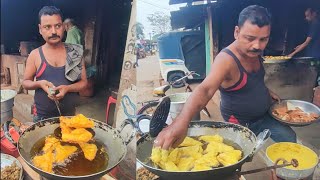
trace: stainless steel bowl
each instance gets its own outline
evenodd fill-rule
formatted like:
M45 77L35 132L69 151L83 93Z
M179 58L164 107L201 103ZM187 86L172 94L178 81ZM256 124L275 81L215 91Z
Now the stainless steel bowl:
M316 122L319 122L320 118L310 122L292 122L284 120L283 120L272 114L273 110L280 107L286 106L288 102L295 106L300 108L301 109L305 112L310 113L315 113L319 115L320 115L320 108L313 104L309 102L298 100L283 100L279 103L277 102L272 105L269 110L269 114L275 119L287 125L294 126L306 126Z
M285 167L279 168L276 169L276 173L277 177L279 177L285 180L296 180L301 179L308 178L314 173L315 169L319 162L319 159L316 164L312 167L305 169L298 170L296 169L290 169ZM268 166L273 166L274 164L274 163L270 158L267 153L269 148L273 146L272 145L268 147L265 154L267 158L265 159ZM308 149L314 153L317 157L317 155L314 151L307 147L300 144L298 145L300 145L307 149ZM281 141L280 143L282 143Z
M13 113L12 109L14 105L14 98L16 95L17 94L16 91L12 90L1 90L1 124L5 123L7 121L11 120L13 117Z
M13 164L15 161L16 165L20 168L20 171L19 180L22 180L23 178L23 168L21 164L16 158L12 156L7 154L1 153L1 169L5 167L5 166L9 166Z

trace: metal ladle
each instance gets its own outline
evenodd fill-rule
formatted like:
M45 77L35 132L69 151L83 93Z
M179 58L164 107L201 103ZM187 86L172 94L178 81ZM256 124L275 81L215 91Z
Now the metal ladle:
M275 161L275 165L267 167L256 169L251 170L247 171L239 172L238 175L242 175L255 173L268 170L280 168L285 167L292 165L294 167L298 167L299 165L299 164L297 159L292 159L290 163L284 159L282 158L280 158ZM283 163L278 165L278 164L281 160Z
M54 97L54 101L60 116L62 115L60 109L59 105L59 101L55 98ZM54 96L60 92L56 91L55 91L51 88L49 88L49 92L51 96Z

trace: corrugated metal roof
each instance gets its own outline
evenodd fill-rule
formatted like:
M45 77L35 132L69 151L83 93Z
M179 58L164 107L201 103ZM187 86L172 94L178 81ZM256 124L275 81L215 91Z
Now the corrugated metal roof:
M172 11L171 14L171 25L173 29L184 28L188 29L190 28L194 28L195 26L200 24L204 22L204 20L207 15L206 6L204 5L199 5L195 6L192 6L180 8L180 10L178 11Z

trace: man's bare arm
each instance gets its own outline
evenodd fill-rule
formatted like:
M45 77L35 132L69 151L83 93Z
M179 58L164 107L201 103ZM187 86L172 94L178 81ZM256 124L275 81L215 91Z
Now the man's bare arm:
M228 54L222 53L216 57L209 74L201 84L196 88L188 99L182 111L178 117L177 118L187 124L189 123L194 115L195 114L199 112L207 105L208 101L212 98L214 94L225 79L225 78L230 71L232 61L230 61L226 60L231 58L227 55Z
M176 119L167 127L160 132L155 141L155 145L164 149L168 149L171 147L176 147L182 142L185 137L187 133L188 125L194 115L202 109L208 102L225 79L230 72L232 60L230 60L231 57L224 53L220 53L216 58L209 75L206 78L195 90L188 99L188 100L184 106L182 111Z
M312 39L311 37L307 37L305 41L301 44L296 47L294 51L295 52L293 52L287 56L291 57L295 55L295 54L301 51L306 48Z

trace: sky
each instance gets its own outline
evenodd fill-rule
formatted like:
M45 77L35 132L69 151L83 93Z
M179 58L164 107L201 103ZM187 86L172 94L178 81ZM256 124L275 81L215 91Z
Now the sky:
M173 6L169 6L169 0L137 0L137 22L139 22L143 24L144 28L144 33L146 38L149 39L149 33L152 33L152 27L149 22L147 18L148 15L156 12L159 11L169 16L170 16L170 10L175 10Z

